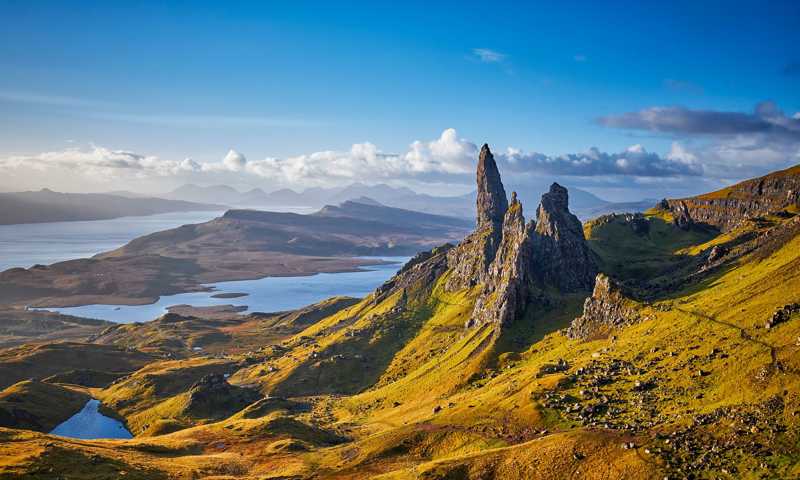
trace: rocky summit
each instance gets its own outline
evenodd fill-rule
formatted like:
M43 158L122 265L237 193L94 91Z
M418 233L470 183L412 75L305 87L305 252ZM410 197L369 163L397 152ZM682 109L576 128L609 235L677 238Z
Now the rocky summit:
M448 254L448 266L454 270L447 283L448 289L452 291L473 286L484 281L501 242L504 217L508 207L508 202L497 165L488 145L484 144L479 155L476 180L477 186L477 229Z
M495 226L503 223L504 216L508 208L508 203L505 190L501 180L499 171L493 155L490 150L488 144L484 144L480 151L477 170L477 218L478 228L491 224Z
M453 250L451 267L458 275L453 283L458 286L481 284L482 288L471 317L465 324L469 326L491 323L506 325L519 316L534 303L547 304L547 291L553 289L562 292L591 291L597 271L596 261L586 242L580 221L569 210L568 190L555 182L543 196L536 212L536 219L526 224L521 203L513 192L511 204L505 210L502 223L497 227L497 204L506 205L496 198L505 192L488 148L484 145L478 165L478 188L490 186L478 198L478 229ZM468 278L469 269L458 270L463 265L473 266L475 257L480 258L480 265L489 262L486 268L471 272L473 276ZM476 241L491 238L491 249L476 248ZM486 178L488 158L491 166L492 179ZM487 250L492 253L491 257L486 255Z

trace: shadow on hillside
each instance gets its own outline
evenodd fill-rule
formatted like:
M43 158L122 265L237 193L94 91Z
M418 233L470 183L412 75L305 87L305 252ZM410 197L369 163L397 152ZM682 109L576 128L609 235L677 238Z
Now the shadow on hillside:
M355 394L375 384L386 370L396 354L412 339L417 335L425 321L431 317L433 311L426 306L413 310L409 310L396 314L382 314L373 318L369 327L354 332L344 340L333 344L313 354L300 365L283 381L276 388L273 394L288 397L322 394Z
M521 353L550 334L567 327L573 319L581 315L584 301L591 294L588 292L579 293L560 296L554 304L546 307L535 303L528 306L522 318L517 319L513 324L503 329L495 346L496 355L507 353Z

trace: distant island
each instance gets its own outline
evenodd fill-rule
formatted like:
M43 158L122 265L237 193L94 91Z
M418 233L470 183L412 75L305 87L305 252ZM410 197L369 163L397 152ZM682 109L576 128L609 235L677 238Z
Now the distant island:
M369 203L345 202L337 206L327 206L315 213L306 215L292 213L251 210L230 210L220 217L204 223L186 225L140 237L115 250L87 258L25 268L13 268L0 273L0 305L73 306L97 303L112 304L145 304L153 302L161 295L208 290L205 284L224 281L257 279L268 276L297 276L358 270L362 266L379 263L378 259L360 258L371 256L409 256L447 242L459 242L474 226L474 221L383 206L374 201Z
M104 220L128 216L140 216L176 212L224 210L224 205L148 197L137 197L109 194L87 193L64 193L43 189L38 191L32 191L8 193L0 193L0 225L72 221Z

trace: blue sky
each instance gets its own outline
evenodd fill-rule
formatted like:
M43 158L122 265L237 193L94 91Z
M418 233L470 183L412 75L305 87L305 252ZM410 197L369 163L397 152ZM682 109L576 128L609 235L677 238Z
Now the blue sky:
M800 2L607 2L506 2L362 2L129 2L57 2L0 0L0 153L8 169L62 159L71 152L120 151L167 165L152 175L140 172L130 178L97 162L79 178L54 177L60 162L27 183L68 190L122 184L145 190L162 188L188 180L271 187L345 182L349 176L325 178L325 160L276 167L275 161L327 152L352 152L354 144L370 143L382 154L406 155L413 141L432 142L452 127L459 138L476 145L487 141L498 152L508 147L553 156L585 152L592 147L614 155L635 144L666 157L678 141L705 168L700 175L671 174L669 184L697 190L796 162L799 141L770 149L769 161L720 158L740 131L722 137L683 129L673 130L597 119L660 107L681 107L690 112L752 113L759 102L773 101L794 132L792 115L800 110ZM404 173L368 172L363 180L404 182L423 190L457 191L469 183L460 168L435 166L436 148L427 149L433 160ZM662 177L601 171L591 175L569 174L573 183L615 197L632 198L650 192ZM199 165L220 163L231 155L271 164L197 172L197 168L177 168L172 164L190 158ZM728 161L735 163L727 176L722 174ZM560 171L537 172L537 176L560 175Z

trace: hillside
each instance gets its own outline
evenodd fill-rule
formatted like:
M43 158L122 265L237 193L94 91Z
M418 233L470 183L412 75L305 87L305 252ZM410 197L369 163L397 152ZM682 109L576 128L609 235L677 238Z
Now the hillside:
M800 204L800 164L799 165L761 177L748 180L717 191L689 198L670 200L665 201L661 207L670 211L678 224L685 225L692 223L709 225L725 231L733 229L745 220Z
M792 478L800 477L800 218L796 205L767 206L771 200L751 198L766 210L725 229L699 222L679 223L667 207L640 214L607 215L582 225L571 211L568 190L554 183L528 218L515 193L508 197L490 149L484 145L478 162L476 227L463 241L417 254L397 275L360 301L336 301L278 317L215 321L175 316L144 324L111 329L93 340L164 353L163 342L148 343L147 338L195 339L213 329L231 336L214 335L214 355L176 349L187 358L155 361L93 393L125 420L137 438L127 441L76 441L18 429L0 429L0 476L36 476L51 469L67 476L125 475L129 478L350 478L423 479ZM209 402L208 391L218 391L223 403Z
M211 203L202 203L154 198L125 197L120 195L87 193L85 194L56 192L45 189L35 192L0 193L0 225L53 222L109 219L121 217L149 215L172 212L223 210L223 205Z
M267 251L298 255L333 256L407 255L449 241L458 240L464 236L470 227L469 222L455 218L430 215L418 212L352 202L346 202L338 206L329 206L314 214L308 215L250 210L230 210L221 217L202 224L188 225L138 238L117 250L99 255L100 259L134 255L153 254L165 255L175 258L184 258L201 255L226 253L234 243L238 250Z
M255 279L267 276L299 276L325 272L351 271L380 261L356 257L411 255L443 243L460 241L473 224L465 220L376 205L347 202L339 206L329 206L311 215L251 210L229 210L222 216L205 223L187 225L139 237L116 250L99 254L92 258L71 260L47 266L36 265L28 269L14 268L0 273L0 304L59 306L98 303L123 304L151 303L161 295L207 290L204 284L222 281Z

